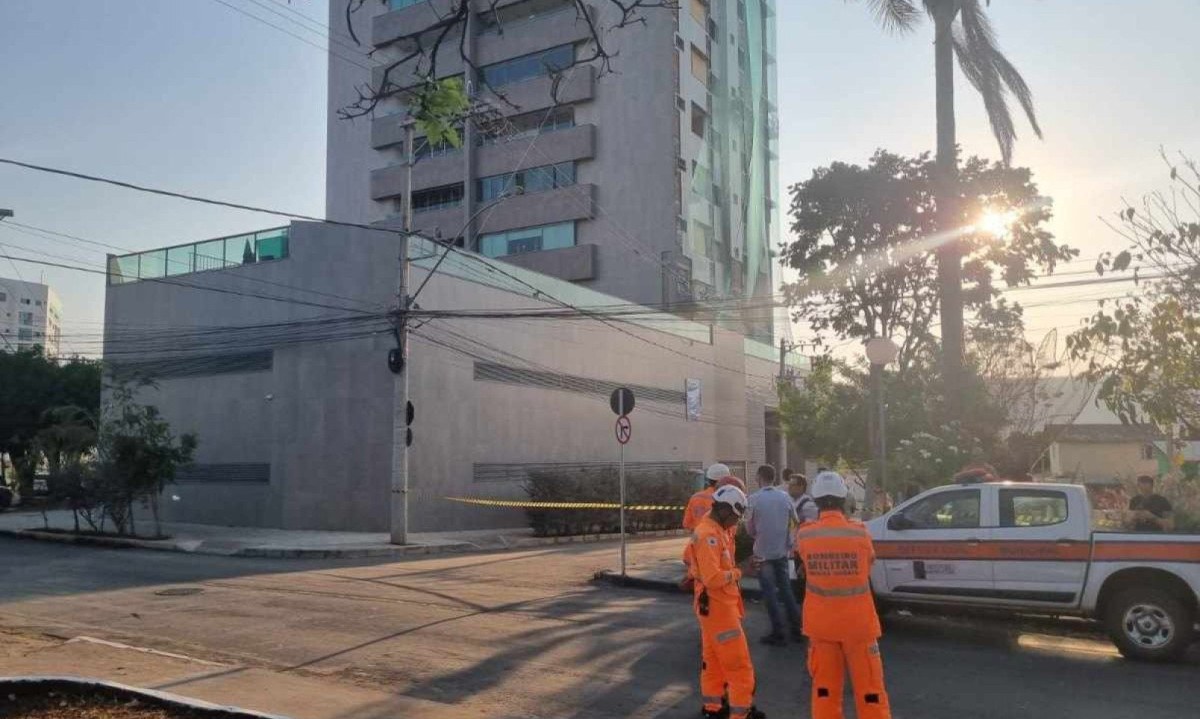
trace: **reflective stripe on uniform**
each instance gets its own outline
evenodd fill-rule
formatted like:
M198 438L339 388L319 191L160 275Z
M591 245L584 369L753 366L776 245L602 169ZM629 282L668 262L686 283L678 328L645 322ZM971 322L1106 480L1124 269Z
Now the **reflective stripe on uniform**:
M844 597L855 596L865 594L870 592L870 584L865 584L853 587L839 588L824 588L813 584L811 578L807 586L807 591L819 596L834 597Z
M718 633L715 640L719 643L724 643L736 638L741 635L741 629L731 629Z
M730 706L730 713L731 717L744 716L748 714L751 708L750 706Z
M723 697L719 696L703 695L702 700L703 704L720 705L723 701Z
M802 530L797 533L797 539L801 541L808 539L827 537L842 537L863 538L868 536L867 532L863 529L848 527L821 527L807 530Z

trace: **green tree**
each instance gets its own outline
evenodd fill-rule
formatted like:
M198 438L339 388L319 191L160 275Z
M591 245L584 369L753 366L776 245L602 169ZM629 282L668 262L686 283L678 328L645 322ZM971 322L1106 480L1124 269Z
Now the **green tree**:
M1145 196L1140 210L1131 205L1121 210L1112 226L1130 244L1126 250L1103 256L1096 267L1098 273L1126 273L1137 281L1136 287L1117 300L1101 300L1097 311L1085 321L1084 326L1066 339L1069 356L1086 362L1085 377L1099 383L1099 398L1125 422L1153 422L1173 436L1181 426L1191 437L1200 434L1200 170L1194 162L1184 157L1179 165L1170 164L1170 190Z
M157 502L166 485L174 480L177 468L191 463L197 444L196 436L184 434L176 438L156 407L137 403L132 389L124 385L113 387L102 420L98 446L97 491L105 513L120 534L135 533L134 504L139 501L147 502L154 515L157 535L161 535Z
M937 194L940 200L937 209L943 230L953 229L961 214L956 208L958 176L954 94L954 61L956 57L965 77L980 94L1005 164L1011 162L1012 148L1017 135L1009 103L1010 97L1019 103L1036 135L1041 137L1030 88L1012 63L1000 51L995 32L983 6L991 0L873 0L865 0L885 29L904 32L914 30L921 22L922 8L934 25L937 149ZM939 291L941 306L941 335L944 341L943 360L950 396L956 399L964 384L964 343L961 250L951 238L939 248ZM955 400L952 405L958 410L966 407Z
M935 166L927 153L912 158L877 150L866 166L838 162L815 170L810 179L792 186L791 227L794 239L783 247L782 261L799 272L799 279L782 287L796 321L806 321L820 344L828 344L830 339L865 340L874 337L892 337L901 348L898 363L902 374L917 364L930 365L937 342L933 327L940 310L938 270L929 250L936 242L941 224L936 214ZM1010 220L1000 234L984 228L965 233L960 241L968 254L964 270L973 287L963 295L969 308L983 312L993 305L998 293L994 276L1007 286L1027 284L1040 273L1052 273L1057 263L1074 257L1078 252L1057 243L1045 226L1051 216L1051 202L1040 195L1030 171L972 157L965 162L956 200L963 218L987 215ZM957 383L963 393L967 379Z
M32 489L33 474L40 460L36 444L39 432L55 423L52 410L59 407L72 406L95 416L99 411L101 384L101 370L99 362L85 359L73 359L61 364L44 356L39 346L14 352L0 352L0 455L7 454L12 460L22 492L27 495ZM3 462L0 462L0 483L7 479L3 474Z

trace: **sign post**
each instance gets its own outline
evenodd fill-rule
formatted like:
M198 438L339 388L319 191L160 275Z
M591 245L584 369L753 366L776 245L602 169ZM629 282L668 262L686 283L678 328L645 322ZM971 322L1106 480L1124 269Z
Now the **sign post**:
M622 577L626 576L627 557L626 544L626 484L624 462L624 452L626 443L632 438L632 427L627 413L633 410L635 403L634 394L627 388L621 387L613 391L610 400L610 405L613 411L618 417L616 424L615 432L619 447L619 493L620 569Z

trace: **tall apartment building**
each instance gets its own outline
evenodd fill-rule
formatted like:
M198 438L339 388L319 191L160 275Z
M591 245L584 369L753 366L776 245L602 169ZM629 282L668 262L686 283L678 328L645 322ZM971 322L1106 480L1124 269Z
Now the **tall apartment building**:
M57 296L48 285L4 278L0 278L0 350L26 349L36 345L42 346L47 356L58 356L60 349L61 325L61 305Z
M472 250L640 304L762 297L773 293L771 249L777 238L777 128L774 0L682 0L680 9L645 8L640 14L646 22L603 32L616 72L602 75L596 65L572 63L591 54L591 35L573 0L502 0L495 12L482 12L492 3L476 1L468 19L451 34L437 60L439 77L462 76L473 98L501 111L503 118L466 122L461 149L416 139L412 189L413 229L461 243ZM340 119L337 111L353 103L364 84L380 87L385 63L411 50L403 39L442 18L460 0L394 0L365 4L351 16L356 35L373 45L373 73L344 57L330 56L327 213L333 220L401 224L408 187L403 122L408 115L398 95L382 102L370 118ZM730 323L750 336L771 341L771 312L759 312L747 322L735 312ZM611 28L619 12L610 0L588 0L598 27ZM344 1L333 0L329 19L336 37L348 36ZM411 71L390 74L390 86L401 89L418 82ZM482 205L502 195L507 197L468 222ZM462 61L460 45L477 71Z

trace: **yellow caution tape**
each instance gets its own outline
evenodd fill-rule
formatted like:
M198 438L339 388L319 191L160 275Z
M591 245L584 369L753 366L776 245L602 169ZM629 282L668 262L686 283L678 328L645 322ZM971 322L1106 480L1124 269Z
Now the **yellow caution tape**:
M481 506L514 508L551 509L591 509L618 510L622 506L618 503L525 501L454 497L443 497L448 501ZM686 507L674 505L628 505L624 508L628 511L683 511Z

